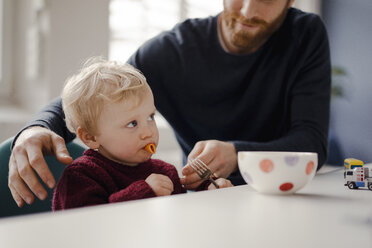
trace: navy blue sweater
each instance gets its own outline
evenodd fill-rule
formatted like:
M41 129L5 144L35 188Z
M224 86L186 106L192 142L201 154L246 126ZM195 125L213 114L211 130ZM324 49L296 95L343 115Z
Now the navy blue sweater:
M156 107L172 126L185 156L189 153L197 141L211 139L233 142L237 151L253 150L272 151L301 151L318 152L319 168L326 161L330 95L330 62L329 45L326 30L318 15L306 13L291 7L283 24L260 49L250 55L233 55L225 52L218 41L217 24L218 16L201 19L189 19L175 26L172 30L163 33L146 42L131 57L128 62L143 72L154 93ZM68 141L75 137L65 128L60 97L46 107L29 125L40 125L51 128ZM240 174L236 173L231 179L234 184L242 183Z

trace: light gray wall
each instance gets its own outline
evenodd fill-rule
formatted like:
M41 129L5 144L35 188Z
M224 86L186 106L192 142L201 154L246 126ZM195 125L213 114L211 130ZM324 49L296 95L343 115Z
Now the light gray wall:
M99 56L108 57L109 43L109 4L110 0L52 0L50 6L50 39L49 56L50 60L47 67L50 73L49 78L49 95L53 98L60 95L66 78L77 72L81 67L83 62L88 58L94 56Z
M93 56L102 56L107 58L109 47L109 0L7 0L6 3L12 5L11 12L7 17L12 24L12 29L10 33L11 45L11 58L3 58L8 65L12 64L10 76L13 85L7 102L0 102L0 142L14 135L31 119L31 115L38 111L52 99L59 95L66 79L78 70L87 58Z
M109 0L55 0L41 1L42 5L38 7L38 1L32 0L15 0L15 17L14 59L13 64L15 75L15 102L27 109L35 112L52 99L59 95L67 78L78 70L87 58L93 56L108 56L109 36Z
M327 28L330 40L332 64L345 68L347 75L342 80L344 86L345 94L344 98L336 98L332 100L331 113L331 127L337 136L340 142L346 157L353 157L361 159L366 163L372 162L372 0L324 0L322 8L323 18Z

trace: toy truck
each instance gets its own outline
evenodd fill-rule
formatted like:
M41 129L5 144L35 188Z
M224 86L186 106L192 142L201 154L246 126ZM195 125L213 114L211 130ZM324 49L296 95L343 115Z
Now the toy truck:
M351 189L357 189L360 187L366 187L370 190L372 190L372 168L366 167L364 167L364 165L363 161L357 159L349 158L344 160L344 185L349 187Z

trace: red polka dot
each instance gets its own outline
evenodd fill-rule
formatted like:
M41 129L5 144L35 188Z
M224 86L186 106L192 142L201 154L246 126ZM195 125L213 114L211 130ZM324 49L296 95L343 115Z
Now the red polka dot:
M287 191L291 190L294 186L292 183L286 182L288 183L282 183L284 184L280 185L279 189L282 191Z
M307 165L306 169L306 173L307 175L311 174L314 169L315 166L313 161L310 161Z
M260 165L260 169L264 172L268 173L272 171L274 169L274 165L272 161L269 159L265 159L261 161L259 167Z

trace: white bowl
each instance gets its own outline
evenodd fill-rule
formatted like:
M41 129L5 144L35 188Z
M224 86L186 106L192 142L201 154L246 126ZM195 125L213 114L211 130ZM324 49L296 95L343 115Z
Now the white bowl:
M278 152L250 151L245 151L243 152L238 152L238 164L241 174L248 185L249 185L259 192L270 194L290 194L295 192L304 187L314 176L316 172L318 161L318 157L317 153L305 152Z

